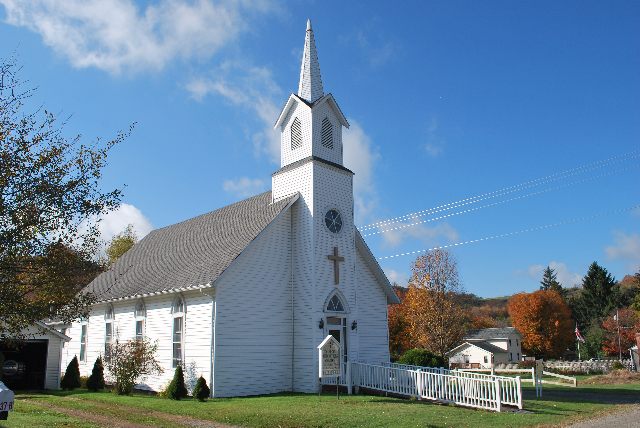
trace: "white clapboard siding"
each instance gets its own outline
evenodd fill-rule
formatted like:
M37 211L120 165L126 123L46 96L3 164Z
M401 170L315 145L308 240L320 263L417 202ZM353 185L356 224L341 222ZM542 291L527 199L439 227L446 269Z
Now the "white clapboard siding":
M387 309L387 297L375 277L366 264L361 254L358 253L357 264L358 292L358 327L359 347L358 360L372 363L389 361Z
M172 336L173 316L171 312L171 306L178 293L144 298L146 313L144 334L147 338L158 345L156 357L164 371L162 374L149 376L142 378L136 388L158 391L169 383L173 375L172 358ZM193 363L196 370L195 376L203 375L208 381L210 377L211 334L211 297L197 290L182 294L186 304L184 350L184 360L186 368ZM94 305L88 320L88 345L86 361L80 361L80 371L82 376L90 375L96 357L104 355L105 331L105 322L104 315L107 307L104 303ZM114 332L120 341L135 339L135 323L134 310L138 299L131 299L114 303ZM63 351L62 372L66 369L68 363L75 355L80 356L80 344L81 322L74 322L66 334L72 338ZM104 374L108 380L112 380L108 371Z
M292 390L292 355L291 260L290 234L291 230L291 211L286 211L274 220L245 250L215 283L216 295L215 355L214 368L214 397L223 397L274 393Z

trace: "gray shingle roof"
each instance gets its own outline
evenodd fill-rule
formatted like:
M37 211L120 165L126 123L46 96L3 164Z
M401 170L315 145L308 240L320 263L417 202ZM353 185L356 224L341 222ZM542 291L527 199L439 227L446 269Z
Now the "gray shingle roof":
M154 230L122 256L108 271L101 274L84 289L93 293L102 301L157 293L206 285L216 280L220 275L279 213L297 198L297 194L273 203L270 191L177 224Z
M480 339L482 340L487 339L506 338L510 335L514 334L521 334L513 327L503 327L501 328L489 328L477 330L470 330L464 338L465 340L470 339Z
M507 353L507 351L506 350L492 344L482 341L475 341L471 342L465 342L485 350L494 354L499 353Z

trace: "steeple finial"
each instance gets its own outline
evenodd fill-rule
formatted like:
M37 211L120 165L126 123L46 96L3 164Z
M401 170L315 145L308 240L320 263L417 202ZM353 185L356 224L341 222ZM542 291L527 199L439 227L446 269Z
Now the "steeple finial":
M307 20L307 26L305 40L304 50L301 67L298 94L299 97L311 103L312 103L324 95L319 65L313 32L310 20Z

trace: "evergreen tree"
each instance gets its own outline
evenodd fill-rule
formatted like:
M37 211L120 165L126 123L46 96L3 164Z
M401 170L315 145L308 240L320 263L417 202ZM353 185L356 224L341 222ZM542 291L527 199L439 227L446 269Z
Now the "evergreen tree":
M174 400L179 400L188 396L188 392L184 380L184 375L183 370L181 365L178 365L175 370L174 376L172 380L167 389L167 397Z
M557 275L553 269L548 266L544 269L540 289L543 290L552 290L557 292L562 295L563 291L562 285L557 281Z
M620 291L615 279L605 268L600 266L597 262L593 262L590 266L587 273L582 281L582 289L580 294L576 298L572 300L571 305L574 315L579 325L583 328L590 326L593 321L599 321L614 310L619 305L620 297Z
M75 356L68 365L62 380L61 385L62 389L67 390L72 390L81 386L80 377L79 366L77 356Z
M105 386L104 375L104 369L101 357L98 357L95 362L90 376L87 381L87 390L94 391L103 390Z
M205 379L201 375L195 385L193 392L193 397L200 401L205 401L209 397L210 393L210 389L207 384Z

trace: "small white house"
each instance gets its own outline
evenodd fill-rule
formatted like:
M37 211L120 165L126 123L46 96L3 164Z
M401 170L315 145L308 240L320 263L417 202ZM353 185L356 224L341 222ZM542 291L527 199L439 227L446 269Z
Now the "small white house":
M505 350L496 346L483 341L477 341L471 342L467 341L458 346L447 353L449 357L449 366L452 368L477 368L479 369L492 368L495 364L508 363L508 356Z
M96 358L117 338L124 340L145 337L158 343L157 357L165 373L147 378L138 387L159 391L169 382L177 365L184 366L188 377L204 375L214 397L266 394L284 391L311 392L318 391L318 344L329 334L340 343L343 360L380 362L389 360L387 304L399 302L388 280L354 224L353 172L344 166L342 130L349 125L332 94L324 92L313 31L307 22L298 93L290 95L274 125L281 136L281 165L272 175L272 190L180 223L152 231L86 288L99 298L86 320L73 323L68 333L73 339L64 352L63 367L75 354L79 357L81 374L88 375Z
M462 344L448 352L450 363L458 367L481 368L490 368L494 364L517 362L521 360L522 354L521 346L522 336L514 327L504 327L502 328L489 328L470 331L464 338Z
M0 351L3 355L4 362L1 368L5 385L14 390L27 389L60 389L61 373L60 369L62 353L65 343L69 342L71 338L39 322L22 332L28 339L15 348L6 344L0 345Z

